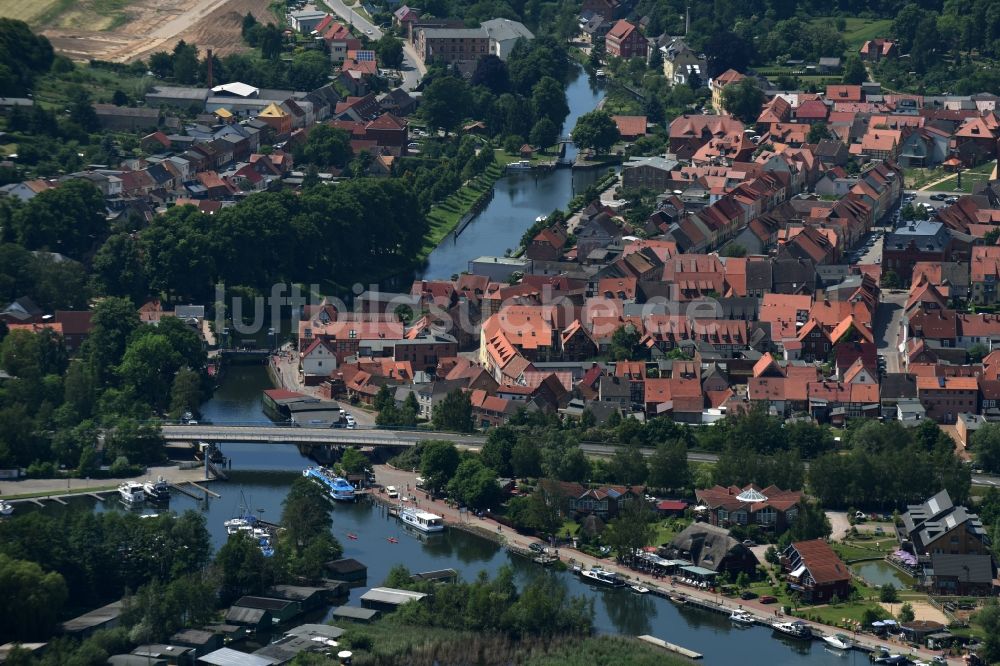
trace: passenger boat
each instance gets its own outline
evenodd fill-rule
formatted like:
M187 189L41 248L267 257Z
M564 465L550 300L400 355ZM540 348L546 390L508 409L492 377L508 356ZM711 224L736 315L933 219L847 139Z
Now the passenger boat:
M145 492L143 484L136 482L131 482L125 481L118 486L118 491L122 500L128 504L135 504L142 503L145 498Z
M776 622L771 625L773 630L776 632L789 637L804 640L812 640L812 630L806 623L797 620L790 622Z
M634 593L641 594L646 594L650 592L649 588L646 587L638 583L634 583L629 586Z
M4 516L8 516L13 513L14 509L13 505L3 500L0 500L0 515Z
M414 528L423 532L431 533L443 531L445 527L441 516L410 506L402 506L399 511L399 518L404 524Z
M328 469L323 467L309 467L303 471L303 476L312 479L320 484L328 493L331 498L337 501L352 502L356 500L355 488L352 484L342 477L337 476Z
M527 160L522 160L515 162L509 163L507 166L507 170L512 171L529 171L532 169L531 162Z
M754 617L747 611L740 609L736 609L731 612L730 620L736 624L749 626L755 623Z
M155 502L160 501L167 501L170 497L170 490L169 485L160 475L156 481L148 480L143 484L144 495L150 500Z
M828 645L838 650L848 650L853 647L853 643L847 635L840 633L823 637L823 641Z
M258 545L264 557L271 557L274 555L274 551L269 534L268 536L263 536L258 538Z
M580 575L585 581L601 585L615 588L624 586L627 583L616 573L606 571L600 568L593 568L589 570L582 570Z

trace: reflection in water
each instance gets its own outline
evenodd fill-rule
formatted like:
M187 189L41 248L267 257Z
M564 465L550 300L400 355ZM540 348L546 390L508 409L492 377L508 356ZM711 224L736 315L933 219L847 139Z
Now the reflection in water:
M611 622L620 633L631 635L639 635L652 633L652 622L657 614L656 606L651 596L637 594L626 588L621 589L606 589L600 591L604 607Z

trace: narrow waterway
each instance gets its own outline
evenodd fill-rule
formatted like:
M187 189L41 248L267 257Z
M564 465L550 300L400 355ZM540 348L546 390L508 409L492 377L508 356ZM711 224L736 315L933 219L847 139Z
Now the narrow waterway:
M332 532L344 546L345 554L368 565L368 586L380 585L392 567L402 562L413 572L449 568L457 569L465 580L472 580L481 570L493 574L503 565L513 566L519 583L536 576L551 575L565 583L572 594L583 595L594 602L596 628L600 633L631 635L650 634L705 654L704 664L828 665L869 663L865 655L855 651L842 656L824 648L820 642L805 643L780 639L763 627L743 628L734 626L727 616L693 608L678 607L664 599L623 590L598 589L586 584L571 574L546 571L523 557L509 554L489 540L452 528L437 536L411 532L374 504L336 504L334 508ZM200 500L175 492L166 510L179 512L191 509L204 513L214 548L219 548L227 537L223 522L237 513L243 502L265 520L278 522L289 485L311 463L294 445L227 444L223 450L232 460L231 481L212 483L211 489L222 496L218 499ZM265 421L259 391L270 386L264 365L227 367L218 392L202 409L204 416L216 422ZM71 499L66 506L49 503L44 509L25 505L23 511L128 511L153 512L152 508L128 509L114 495L101 502L87 496ZM358 606L358 598L368 588L355 588L347 602Z
M431 253L421 276L426 279L447 279L454 275L468 270L468 262L481 256L503 255L506 249L515 249L524 231L541 215L547 215L557 209L564 209L572 197L592 183L604 172L600 169L576 170L561 168L542 173L514 173L498 180L495 186L495 196L487 206L457 237L449 236ZM566 93L570 111L563 128L563 135L570 133L580 115L593 110L605 95L601 84L590 78L582 68L577 67L572 74ZM567 157L574 158L577 150L571 143L567 148Z

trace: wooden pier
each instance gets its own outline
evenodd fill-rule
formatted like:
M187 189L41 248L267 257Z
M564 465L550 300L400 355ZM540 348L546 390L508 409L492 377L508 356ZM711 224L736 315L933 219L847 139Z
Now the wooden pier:
M655 646L691 659L700 659L704 656L702 654L663 640L650 635L641 635L636 638L646 643Z
M214 498L220 498L221 495L202 486L198 484L193 481L188 481L187 483L192 486L204 492L206 496L210 496Z

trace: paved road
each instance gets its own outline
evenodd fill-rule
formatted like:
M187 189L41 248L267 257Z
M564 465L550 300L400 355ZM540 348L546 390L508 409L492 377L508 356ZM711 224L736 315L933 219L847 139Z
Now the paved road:
M326 7L372 40L378 40L383 36L383 32L378 26L373 24L364 16L345 4L342 0L322 0ZM403 79L401 87L406 91L411 91L418 85L422 77L426 73L426 69L421 61L417 57L415 49L404 38L404 61L400 71Z
M897 373L902 371L902 356L898 350L902 335L902 318L905 304L908 294L904 291L894 291L882 290L881 295L881 300L875 315L874 328L878 353L886 358L886 373Z

